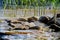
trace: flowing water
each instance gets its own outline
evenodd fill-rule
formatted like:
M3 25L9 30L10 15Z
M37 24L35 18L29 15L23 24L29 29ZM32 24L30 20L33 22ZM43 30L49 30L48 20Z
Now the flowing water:
M24 31L29 32L27 31L31 32L30 31L34 33L35 34L21 34L9 35L10 36L6 35L8 36L3 36L3 38L7 38L11 40L38 40L39 38L39 36L43 37L44 36L50 36L46 38L48 39L46 40L52 40L55 36L55 38L59 38L56 36L59 36L60 38L60 33L59 35L60 32L57 33L53 32L45 32L44 34L38 33L38 35L35 31L29 30L21 30L19 31ZM0 23L0 32L5 32L9 30L7 30L9 27L5 21L2 21L2 23ZM0 19L5 19L6 17L4 15L4 10L2 8L0 11ZM35 25L40 26L46 26L42 23L40 23L37 21L33 23L35 23ZM52 17L52 16L53 15L49 13L49 14L46 15ZM20 13L21 12L19 10L17 14L19 14L24 15ZM34 37L38 37L38 38L34 38ZM31 13L31 15L32 15L32 14ZM59 20L59 22L60 22L60 21ZM49 35L46 35L47 34ZM52 35L54 36L51 36Z

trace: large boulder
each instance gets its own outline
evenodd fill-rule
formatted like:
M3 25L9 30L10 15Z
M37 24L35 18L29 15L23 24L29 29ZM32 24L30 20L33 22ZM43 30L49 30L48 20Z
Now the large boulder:
M50 18L51 17L46 16L42 16L39 18L39 22L45 23L45 24L49 22Z

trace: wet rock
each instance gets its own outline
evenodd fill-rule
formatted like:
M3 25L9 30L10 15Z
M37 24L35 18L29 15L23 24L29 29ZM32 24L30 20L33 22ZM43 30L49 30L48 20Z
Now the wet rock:
M5 40L2 38L0 38L0 40Z
M55 24L54 20L50 20L52 21L48 21L47 24L48 26L52 24Z
M60 27L58 25L54 24L52 24L52 26L51 24L49 28L54 29L54 32L56 32L60 31Z
M12 29L15 30L24 30L21 28L14 28L16 29Z
M32 22L27 25L30 27L37 26L33 23L35 22Z
M60 23L58 22L57 21L56 25L60 26Z
M60 14L57 14L56 22L56 24L54 20L54 16L48 21L47 25L55 24L59 26L60 26L60 21L59 17L60 19Z
M35 27L29 27L29 29L33 29L34 31L34 29L39 30L41 28L37 26L33 26Z
M35 17L31 17L26 20L30 23L31 22L33 22L39 20Z
M6 39L0 38L0 40L8 40L10 39Z
M9 20L5 19L5 20L8 24L8 26L12 27L16 27L15 26L11 24L11 20Z
M12 22L10 23L17 24L23 24L20 22Z
M8 40L10 39L5 39L1 38L0 40Z
M8 23L9 26L14 28L15 26L10 23Z
M27 20L23 18L16 19L19 21L25 21L23 22L27 21Z
M39 20L35 17L31 17L36 21L37 21Z
M60 18L60 13L58 13L57 16L57 18Z
M0 32L0 37L4 36L5 35L12 35L10 34Z
M48 17L44 16L42 16L39 18L39 22L45 23L45 24L49 22L50 18L51 17L46 16Z
M23 28L23 30L28 30L25 28Z
M11 23L11 20L9 20L5 19L5 20L7 23Z

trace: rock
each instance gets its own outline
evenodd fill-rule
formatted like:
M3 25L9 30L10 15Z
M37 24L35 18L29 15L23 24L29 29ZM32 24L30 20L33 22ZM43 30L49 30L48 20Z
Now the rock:
M29 27L29 29L33 29L34 31L34 29L39 30L41 28L37 26L32 26L34 27Z
M39 18L39 22L45 23L45 24L49 22L50 18L51 17L46 16L42 16Z
M38 21L38 18L37 18L33 16L32 18L36 21Z
M60 14L57 14L56 23L55 23L54 19L54 15L48 22L47 25L56 24L56 25L60 26Z
M5 40L2 38L0 38L0 40Z
M11 20L9 20L5 19L5 20L8 24L10 27L15 27L15 26L11 24Z
M14 28L16 29L12 29L15 30L24 30L21 28Z
M37 26L32 22L28 24L29 26L30 27Z
M27 21L27 20L23 18L16 19L19 21L25 21L23 22Z
M57 16L57 18L60 18L60 13L58 13Z
M54 20L50 20L52 21L48 21L47 24L48 26L52 24L55 24Z
M57 21L56 25L60 26L60 23L58 22Z
M6 35L12 35L10 34L0 32L0 37Z
M21 22L12 22L10 23L17 24L21 24Z
M54 32L56 32L60 31L60 27L58 25L54 24L52 24L52 26L51 24L49 28L54 29Z
M30 23L31 22L33 22L39 20L35 17L31 17L26 20Z
M11 23L11 20L9 20L5 19L5 20L7 23Z
M15 26L10 23L8 23L9 26L14 28Z

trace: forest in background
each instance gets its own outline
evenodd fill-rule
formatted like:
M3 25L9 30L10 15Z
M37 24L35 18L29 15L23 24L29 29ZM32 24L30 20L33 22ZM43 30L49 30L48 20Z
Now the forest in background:
M43 7L47 6L51 6L56 7L60 6L60 0L4 0L2 1L4 10L6 7L7 9L11 8L9 9L14 8L22 8L35 7L39 7L43 6Z

